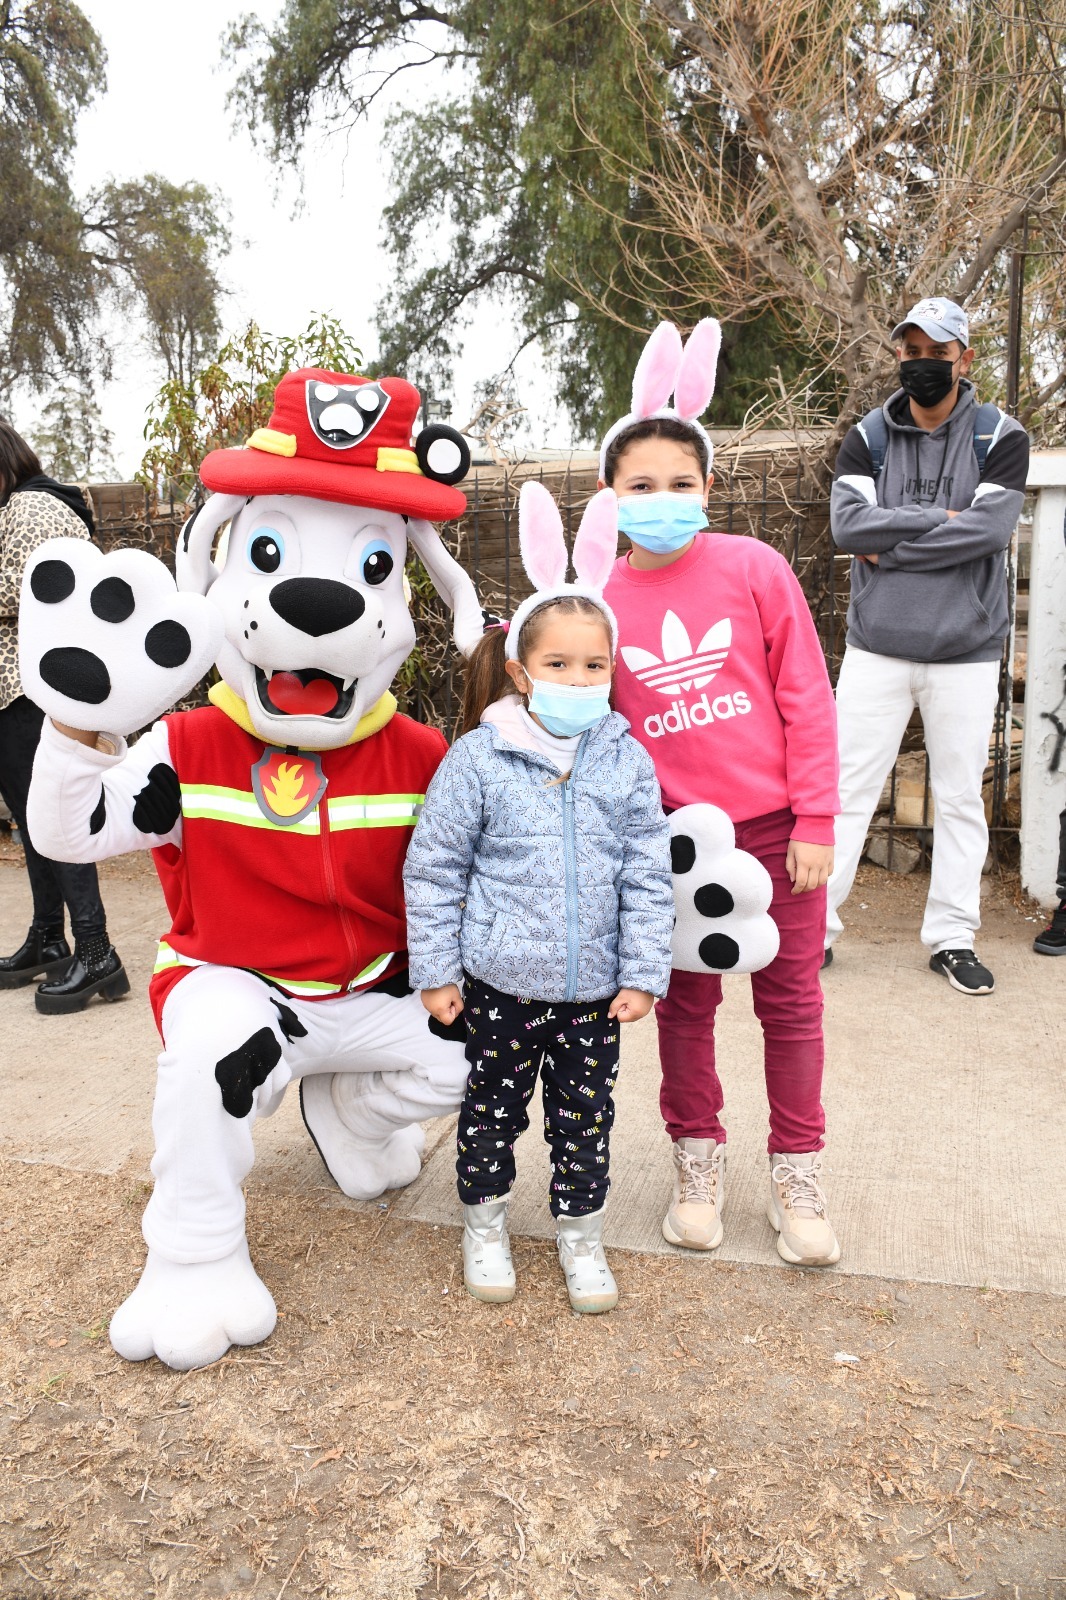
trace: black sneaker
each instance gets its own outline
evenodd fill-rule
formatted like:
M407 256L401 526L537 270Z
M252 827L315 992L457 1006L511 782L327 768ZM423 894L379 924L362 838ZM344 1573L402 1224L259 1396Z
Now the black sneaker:
M821 971L826 969L833 964L833 950L830 945L824 949L823 959L821 965Z
M1050 925L1034 938L1033 949L1038 953L1054 956L1066 954L1066 901L1063 901L1053 915Z
M932 956L929 963L930 969L946 977L949 983L961 993L972 995L983 995L992 993L995 987L993 974L979 962L973 949L961 948L941 951Z

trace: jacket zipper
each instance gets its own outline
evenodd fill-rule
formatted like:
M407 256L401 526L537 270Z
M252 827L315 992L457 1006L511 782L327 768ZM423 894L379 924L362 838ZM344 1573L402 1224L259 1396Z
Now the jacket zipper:
M566 1001L572 1001L576 998L578 975L579 939L574 806L573 801L573 782L588 735L584 735L577 749L571 771L562 786L563 798L563 832L566 921Z
M361 969L358 960L358 943L346 909L341 904L337 894L332 856L330 824L328 810L328 786L319 803L320 833L322 844L324 872L328 899L336 906L349 955L350 966L347 978L342 987L342 992L348 992L348 985Z

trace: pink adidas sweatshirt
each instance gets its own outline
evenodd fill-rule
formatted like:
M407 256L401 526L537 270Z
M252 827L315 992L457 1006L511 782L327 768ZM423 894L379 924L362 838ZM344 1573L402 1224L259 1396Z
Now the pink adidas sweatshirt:
M697 535L692 548L670 565L651 571L634 569L625 555L617 561L604 593L618 620L620 646L615 681L615 704L653 758L667 808L698 802L716 803L735 823L790 807L796 818L791 837L807 843L832 844L839 802L835 707L821 646L803 593L786 560L769 546L749 537L705 532Z

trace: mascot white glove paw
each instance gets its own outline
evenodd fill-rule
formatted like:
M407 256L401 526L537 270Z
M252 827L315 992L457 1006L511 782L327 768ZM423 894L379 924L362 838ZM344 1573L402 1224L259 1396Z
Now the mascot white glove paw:
M231 1345L255 1345L270 1336L277 1318L273 1298L253 1268L245 1241L227 1257L207 1263L180 1264L169 1261L151 1249L139 1285L111 1318L109 1336L114 1351L127 1360L138 1361L154 1356L173 1369L184 1370L205 1366L221 1359Z
M768 913L774 887L767 871L754 857L735 847L735 830L725 811L708 804L694 804L677 809L669 817L676 920L672 944L672 966L683 971L707 973L749 973L767 966L779 952L779 930Z
M191 689L211 666L222 643L224 621L217 607L200 595L178 593L166 567L142 550L118 550L106 556L85 540L54 539L41 546L26 565L19 612L19 667L25 694L55 720L79 729L126 734L147 726Z

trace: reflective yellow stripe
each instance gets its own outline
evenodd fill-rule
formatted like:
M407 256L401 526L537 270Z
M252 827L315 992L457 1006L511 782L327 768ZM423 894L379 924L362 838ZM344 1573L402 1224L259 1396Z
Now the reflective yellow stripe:
M376 463L376 470L380 472L387 471L423 475L417 456L413 450L390 447L380 447L377 452Z
M387 952L373 960L346 986L313 980L295 980L254 969L257 975L299 997L320 997L348 992L372 981L383 973L396 952ZM204 961L186 956L175 950L165 941L159 941L153 975L182 966L191 968L210 964Z
M184 818L214 820L249 827L318 837L321 829L317 810L299 822L286 826L272 821L264 815L253 793L221 786L181 784L182 810ZM327 799L330 827L338 832L352 829L414 826L425 799L424 794L383 794L343 796Z

